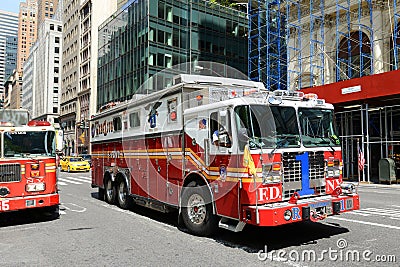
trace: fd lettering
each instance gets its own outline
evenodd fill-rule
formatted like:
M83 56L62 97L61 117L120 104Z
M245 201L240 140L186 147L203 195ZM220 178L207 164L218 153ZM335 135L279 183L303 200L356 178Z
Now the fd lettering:
M262 188L259 188L259 201L262 201L275 200L280 198L280 188L278 187L266 187Z
M0 201L0 209L1 211L5 211L9 210L9 200L3 200L5 201Z

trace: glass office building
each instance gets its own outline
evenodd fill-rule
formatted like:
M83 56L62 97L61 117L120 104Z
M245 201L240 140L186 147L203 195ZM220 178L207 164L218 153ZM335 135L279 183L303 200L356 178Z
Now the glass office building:
M217 62L236 69L247 75L247 32L248 22L245 13L206 1L146 0L133 1L104 22L99 28L98 88L97 103L97 109L108 103L113 102L123 101L131 98L142 84L159 71L170 68L179 64L190 63L186 72L202 69L202 65L195 69L197 62L206 61ZM172 83L172 73L155 82L150 90L159 90ZM220 64L216 64L215 71L211 65L212 72L220 74L224 72Z

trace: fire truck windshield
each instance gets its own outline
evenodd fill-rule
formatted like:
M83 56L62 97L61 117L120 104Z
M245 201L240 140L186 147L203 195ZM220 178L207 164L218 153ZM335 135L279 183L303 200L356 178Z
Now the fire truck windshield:
M22 157L27 156L31 157L38 156L55 156L55 131L39 131L35 132L31 131L20 131L22 132L14 131L5 132L1 135L4 140L4 145L2 153L3 153L4 157Z
M239 137L244 135L248 137L249 145L251 149L264 148L300 147L300 137L296 115L296 110L292 107L258 105L246 105L242 106L237 106L235 109L236 122L238 126L239 145L242 150L247 141Z
M333 110L324 109L306 108L299 108L298 112L299 114L299 120L301 129L303 145L306 147L329 146L337 146L341 144L335 132L333 120Z

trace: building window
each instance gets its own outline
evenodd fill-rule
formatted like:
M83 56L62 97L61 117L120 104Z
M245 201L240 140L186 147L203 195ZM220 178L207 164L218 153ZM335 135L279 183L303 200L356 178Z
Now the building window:
M55 43L60 43L60 38L59 37L55 37Z
M50 30L54 30L54 24L50 24Z
M140 125L140 121L139 112L134 112L129 115L129 119L130 127L132 128L139 127Z
M113 118L113 123L114 131L118 131L122 130L122 122L120 117L117 117Z
M55 52L57 54L59 54L59 47L55 47L54 53Z
M371 43L368 36L364 33L360 31L355 31L350 33L350 39L344 38L340 41L339 48L337 63L337 80L346 80L350 78L355 78L370 75L372 71L371 58Z

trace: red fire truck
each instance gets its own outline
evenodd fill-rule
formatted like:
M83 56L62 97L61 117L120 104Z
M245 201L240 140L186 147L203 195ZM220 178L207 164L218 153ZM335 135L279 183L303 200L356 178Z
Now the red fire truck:
M305 95L301 92L289 91L266 91L262 83L226 78L182 74L175 78L173 86L149 95L135 95L134 100L115 104L93 116L91 122L92 170L92 187L99 187L99 196L109 203L115 203L124 209L135 203L165 212L175 209L179 209L179 218L194 235L210 235L218 227L240 232L246 224L261 226L275 226L308 220L315 221L322 220L328 216L359 209L359 197L353 184L347 184L342 182L342 162L340 141L335 132L333 106L313 94Z
M28 121L29 116L27 110L0 110L0 131L1 147L0 170L0 212L4 212L35 208L42 208L52 213L53 216L58 217L59 196L57 187L55 143L55 129L51 126L49 122L41 121Z

